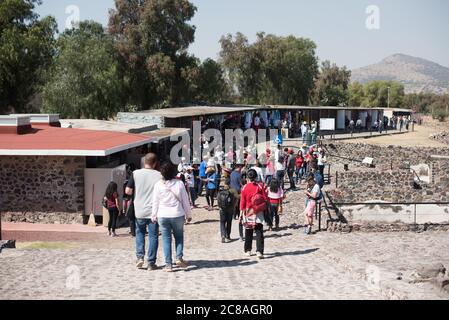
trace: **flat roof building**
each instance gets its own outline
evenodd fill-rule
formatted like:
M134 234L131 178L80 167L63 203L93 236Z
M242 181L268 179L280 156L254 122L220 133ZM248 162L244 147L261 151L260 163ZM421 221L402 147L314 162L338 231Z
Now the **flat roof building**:
M0 180L3 203L3 217L9 221L59 223L83 222L83 217L92 213L99 216L103 214L101 201L108 183L114 180L119 186L119 195L123 194L122 186L127 178L127 165L133 163L136 169L140 168L142 156L151 151L161 156L169 155L170 135L175 133L180 134L189 130L179 128L156 130L154 126L124 125L108 121L88 120L77 120L59 121L58 115L14 115L12 116L0 116ZM140 134L127 133L134 130Z

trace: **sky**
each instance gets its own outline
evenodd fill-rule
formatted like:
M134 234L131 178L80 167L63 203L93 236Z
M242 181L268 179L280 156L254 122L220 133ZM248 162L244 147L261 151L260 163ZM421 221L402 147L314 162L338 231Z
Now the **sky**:
M247 36L250 41L254 41L258 31L281 36L291 35L312 39L317 45L317 54L321 61L328 60L352 69L376 63L389 55L400 53L428 59L449 68L449 1L444 0L270 0L190 0L199 8L191 23L196 26L195 41L188 50L201 59L211 58L217 59L220 49L219 40L224 34L241 32ZM51 15L57 18L60 33L65 29L67 21L71 21L78 10L80 20L95 20L107 26L109 10L115 7L115 0L43 0L43 4L35 10L42 16ZM374 10L369 6L377 6Z

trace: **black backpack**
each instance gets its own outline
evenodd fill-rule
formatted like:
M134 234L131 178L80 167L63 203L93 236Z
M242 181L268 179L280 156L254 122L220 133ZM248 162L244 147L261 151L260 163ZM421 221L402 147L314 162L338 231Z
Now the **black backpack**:
M228 190L222 190L224 191L220 191L218 195L218 205L220 209L228 209L232 206L233 202L233 197L230 191Z

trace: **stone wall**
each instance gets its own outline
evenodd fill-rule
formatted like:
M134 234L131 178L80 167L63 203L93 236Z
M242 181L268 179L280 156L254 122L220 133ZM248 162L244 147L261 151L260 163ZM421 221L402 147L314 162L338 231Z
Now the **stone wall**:
M347 163L356 163L349 160L350 159L360 161L367 157L374 158L376 168L382 170L397 169L404 166L405 162L411 165L417 165L432 162L431 156L436 155L449 156L449 148L434 148L412 147L388 146L379 146L367 144L361 144L345 143L336 141L325 144L325 146L329 153L329 160ZM332 155L339 156L339 157L332 157ZM342 159L341 157L349 159Z
M82 222L82 215L84 211L84 179L85 157L55 157L33 156L0 156L0 183L2 187L1 191L3 199L3 219L7 221L28 222L61 223Z
M165 127L165 121L164 117L158 116L153 116L148 114L142 113L135 113L122 112L118 113L117 118L118 122L124 123L135 124L141 124L156 125L159 129Z
M359 172L338 172L338 189L333 192L335 201L347 203L362 203L368 201L402 202L411 201L415 193L414 186L414 175L410 172L405 170L382 172L371 171Z
M433 160L430 166L431 176L431 183L441 188L445 188L449 191L449 159L445 160L439 160L433 159Z

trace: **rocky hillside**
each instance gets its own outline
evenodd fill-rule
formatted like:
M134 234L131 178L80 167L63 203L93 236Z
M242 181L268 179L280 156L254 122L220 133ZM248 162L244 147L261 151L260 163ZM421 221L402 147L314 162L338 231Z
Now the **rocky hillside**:
M433 62L424 59L401 54L396 54L386 58L379 63L365 67L353 70L351 81L354 82L366 83L375 80L391 80L400 82L404 85L407 93L431 92L440 94L445 93L449 93L449 68L445 67Z

